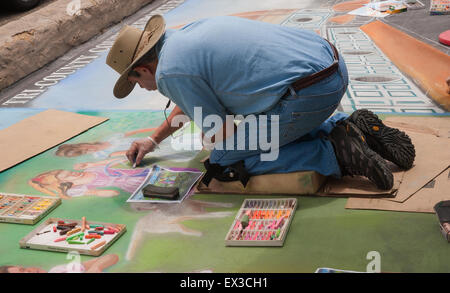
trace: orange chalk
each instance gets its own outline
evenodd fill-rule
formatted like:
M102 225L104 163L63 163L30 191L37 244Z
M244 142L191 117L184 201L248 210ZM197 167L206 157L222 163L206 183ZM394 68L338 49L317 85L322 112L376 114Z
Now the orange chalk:
M81 231L84 232L86 227L86 217L82 217L82 220Z
M98 244L92 246L90 249L92 250L96 250L96 249L101 247L102 246L106 244L106 241L101 241L103 242L97 243Z
M100 239L101 237L101 235L95 234L87 234L89 235L85 235L85 239L93 239L91 238Z

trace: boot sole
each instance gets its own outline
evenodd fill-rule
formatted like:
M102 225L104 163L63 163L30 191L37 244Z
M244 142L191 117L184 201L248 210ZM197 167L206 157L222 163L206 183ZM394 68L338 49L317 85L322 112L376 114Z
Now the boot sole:
M368 110L362 109L364 110L359 110L350 116L350 121L356 125L366 136L370 136L369 141L370 143L370 137L376 141L376 144L368 144L372 148L384 158L394 163L404 169L409 169L412 167L415 157L415 149L409 136L405 133L395 128L388 127L379 119L377 115Z
M365 137L361 130L357 128L355 124L348 123L349 127L361 137L362 143L358 145L353 145L367 158L360 158L360 160L368 160L369 164L367 168L365 176L372 182L376 185L378 189L384 190L388 190L392 189L394 180L393 175L383 158L370 148L365 141Z

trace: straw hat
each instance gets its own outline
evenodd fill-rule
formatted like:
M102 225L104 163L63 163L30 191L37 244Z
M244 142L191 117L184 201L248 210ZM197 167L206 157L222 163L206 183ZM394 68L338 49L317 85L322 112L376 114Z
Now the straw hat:
M129 26L125 26L120 32L108 54L106 63L121 75L115 84L113 92L116 98L124 98L133 90L135 83L128 82L128 75L134 65L150 50L151 50L165 32L165 23L163 17L160 15L154 15L148 21L143 31L139 29Z

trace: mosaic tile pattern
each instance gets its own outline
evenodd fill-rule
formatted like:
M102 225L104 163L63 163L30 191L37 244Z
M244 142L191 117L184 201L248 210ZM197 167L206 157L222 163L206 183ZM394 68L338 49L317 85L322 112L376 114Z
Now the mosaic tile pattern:
M328 9L303 9L305 10L300 10L293 14L289 16L286 20L281 23L281 25L285 26L302 28L303 29L307 29L315 31L319 33L323 36L326 34L325 25L329 17L333 15L332 11Z
M341 103L344 111L352 111L362 108L368 108L374 111L380 112L397 113L441 113L445 112L430 99L412 82L402 74L370 39L368 36L357 27L328 28L328 39L333 42L343 56L346 62L349 74L349 87Z
M349 74L349 87L341 102L339 110L347 112L352 112L357 109L366 108L379 113L416 113L429 114L444 113L445 111L438 106L419 89L415 84L402 74L398 68L394 65L359 27L360 26L371 21L372 17L357 16L350 22L342 25L326 21L336 15L329 9L309 9L297 11L280 24L282 25L313 30L334 43L346 61Z

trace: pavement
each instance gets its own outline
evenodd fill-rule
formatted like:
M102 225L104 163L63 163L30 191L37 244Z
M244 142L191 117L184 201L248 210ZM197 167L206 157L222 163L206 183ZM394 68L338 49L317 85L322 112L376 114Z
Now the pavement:
M72 0L58 0L56 1L45 1L39 6L28 12L21 13L2 21L0 28L0 74L0 89L5 88L22 78L39 69L67 52L72 48L76 47L102 32L106 28L121 21L125 17L134 13L152 0L111 1L107 0L88 1Z
M311 0L298 1L292 0L243 1L233 0L156 0L116 24L111 26L80 45L71 46L67 52L4 89L0 93L0 129L49 108L60 109L90 115L111 118L108 122L73 139L67 143L105 141L116 143L118 138L133 139L143 136L164 121L163 109L168 99L155 91L150 92L137 88L125 100L114 99L112 89L118 75L105 64L106 55L121 27L126 24L142 28L151 15L158 13L164 16L168 27L175 28L200 18L217 15L232 15L312 30L332 41L343 55L348 68L350 80L348 89L341 102L339 110L349 113L357 109L368 108L381 115L424 116L450 116L443 103L436 102L426 87L425 77L415 76L404 68L405 61L399 60L393 53L408 50L412 45L404 46L402 39L390 40L392 45L383 47L386 31L372 28L387 25L409 36L440 58L444 78L449 49L435 42L435 34L446 29L445 16L426 17L428 8L390 16L383 19L361 16L349 17L347 12L369 1ZM298 197L299 206L284 244L283 248L257 247L224 247L224 238L241 204L249 196L219 194L215 195L197 194L179 206L151 206L147 209L134 207L125 202L130 195L122 191L119 196L108 198L81 195L64 201L50 216L80 218L87 215L101 221L126 224L129 231L107 250L107 255L116 254L120 261L106 270L110 272L313 272L319 267L330 267L361 271L366 271L372 251L381 255L381 270L391 272L449 272L448 244L440 234L436 214L345 209L346 198ZM0 190L16 193L41 194L27 183L29 179L48 171L57 169L75 171L75 164L101 160L93 155L68 158L55 156L52 149L0 174ZM34 228L23 225L0 224L0 238L3 244L0 248L0 265L37 266L47 270L66 262L65 255L51 252L19 249L17 243ZM170 155L165 158L149 155L144 162L145 167L156 163L166 166L203 168L199 160L170 161ZM414 67L416 71L423 72L419 63ZM93 259L83 256L82 261ZM438 89L443 81L439 79ZM413 15L417 22L410 20Z

